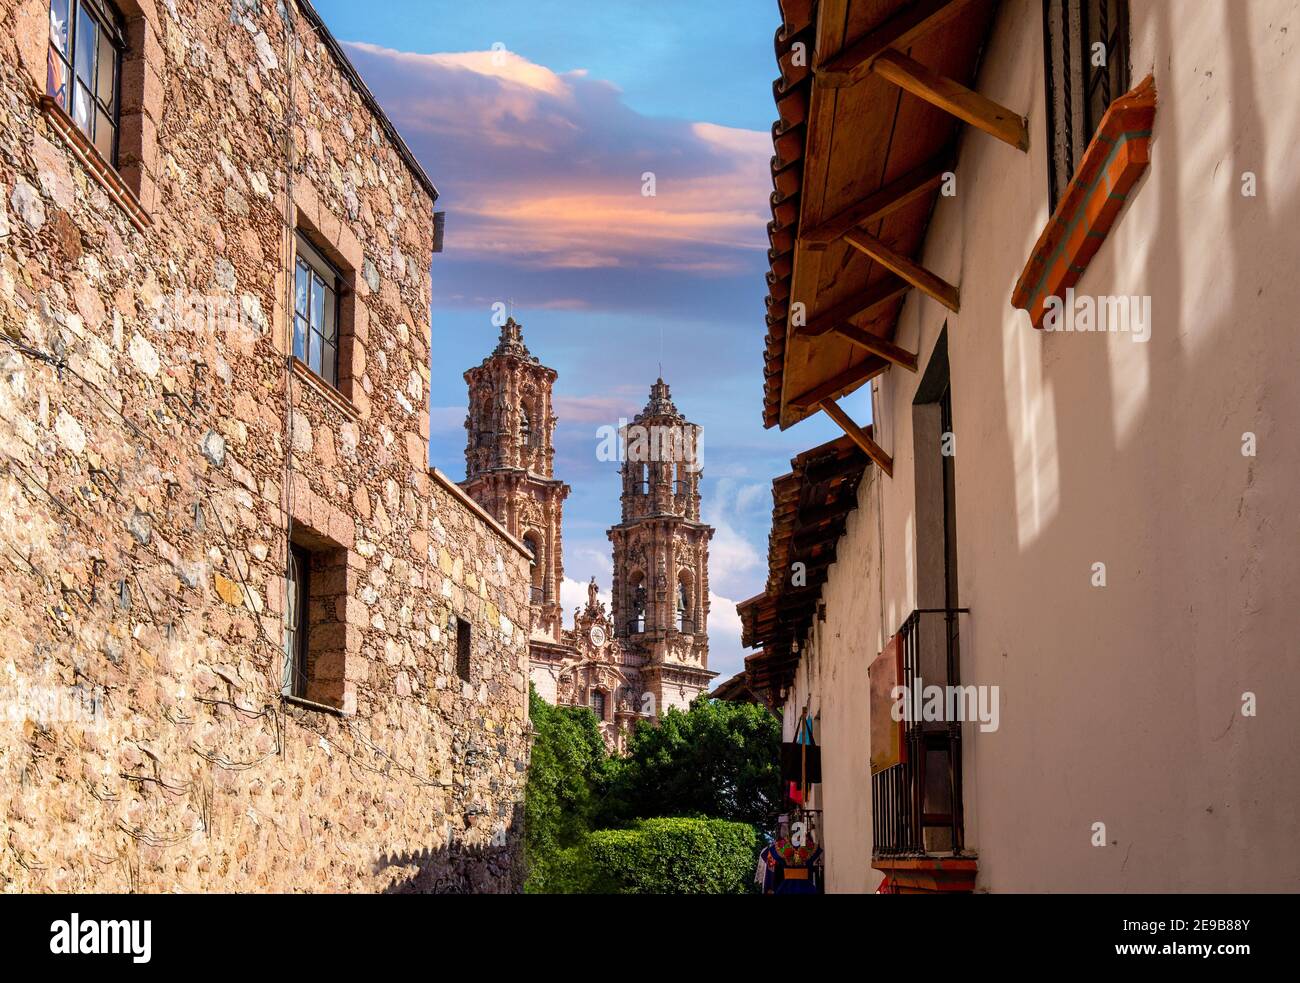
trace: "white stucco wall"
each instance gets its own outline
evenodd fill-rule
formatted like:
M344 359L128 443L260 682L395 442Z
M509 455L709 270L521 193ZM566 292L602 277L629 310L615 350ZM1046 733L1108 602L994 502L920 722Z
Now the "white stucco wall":
M814 787L817 795L811 806L823 810L822 846L825 852L826 890L831 893L874 892L882 877L870 866L872 844L869 757L867 665L878 649L879 599L876 471L869 469L858 491L859 509L850 515L839 545L840 555L850 559L832 566L822 595L826 603L826 621L815 622L784 711L784 739L792 741L800 711L807 705L810 717L817 718L816 736L821 747L823 783Z
M1299 885L1300 760L1300 503L1294 486L1300 474L1300 340L1295 313L1300 307L1300 178L1290 159L1300 140L1300 115L1290 110L1300 86L1300 5L1293 0L1197 3L1131 2L1132 81L1154 72L1159 100L1150 167L1080 283L1079 293L1151 295L1154 332L1146 345L1123 335L1041 333L1009 305L1012 289L1048 216L1041 3L1016 0L1003 4L984 59L978 91L1030 117L1031 146L1027 155L969 128L962 134L956 198L939 200L924 255L925 266L961 287L960 315L913 291L904 306L897 341L926 361L946 322L955 420L960 603L973 611L962 623L962 682L1000 687L1000 729L990 734L964 730L967 846L978 851L980 891L1172 891L1293 890ZM823 712L828 883L833 891L875 887L862 862L870 846L865 668L916 604L912 403L920 376L895 369L880 378L874 400L876 438L895 459L894 478L879 478L883 539L868 508L853 516L829 584L817 675L801 664L799 681ZM1240 195L1243 171L1257 174L1258 197ZM1109 846L1091 846L1094 822L1105 822ZM1258 456L1242 456L1243 432L1257 434ZM1258 717L1240 713L1247 691L1258 694ZM1096 562L1106 563L1107 587L1090 584ZM875 482L864 484L859 501L875 502Z

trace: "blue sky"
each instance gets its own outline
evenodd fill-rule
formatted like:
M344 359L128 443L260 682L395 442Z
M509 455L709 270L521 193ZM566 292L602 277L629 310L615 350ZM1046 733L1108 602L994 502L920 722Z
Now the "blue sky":
M660 368L680 410L703 427L704 518L717 528L711 553L710 667L727 677L743 665L734 602L760 592L765 581L772 478L787 471L792 455L840 433L820 415L782 434L761 428L762 358L768 210L773 36L779 17L775 1L660 2L516 0L451 4L392 0L381 5L317 0L319 10L440 190L439 208L447 211L445 252L433 261L431 460L456 479L464 476L465 369L479 362L496 343L492 304L509 304L533 353L558 371L556 475L573 486L565 511L566 610L586 599L581 585L593 575L608 592L611 550L604 530L619 519L617 465L596 460L597 428L639 411ZM865 388L844 403L861 423L871 419ZM646 173L654 174L655 196L643 195Z

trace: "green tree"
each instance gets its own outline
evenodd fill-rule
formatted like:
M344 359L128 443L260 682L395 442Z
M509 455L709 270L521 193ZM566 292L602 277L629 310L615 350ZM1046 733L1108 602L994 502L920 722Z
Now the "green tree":
M589 835L582 863L583 877L573 888L582 893L657 894L736 894L752 892L758 833L752 825L716 819L656 818L637 821L630 829L596 830Z
M566 890L566 879L571 876L574 856L584 844L596 803L596 790L603 786L609 759L593 712L585 707L555 707L543 701L530 686L530 717L534 734L525 793L525 854L528 870L525 890L531 892L557 892Z
M640 724L629 738L626 757L613 760L600 778L604 792L595 811L596 826L623 825L636 818L705 816L758 825L767 821L780 803L779 764L781 729L778 719L758 705L714 700L702 695L686 712L671 708L656 724Z

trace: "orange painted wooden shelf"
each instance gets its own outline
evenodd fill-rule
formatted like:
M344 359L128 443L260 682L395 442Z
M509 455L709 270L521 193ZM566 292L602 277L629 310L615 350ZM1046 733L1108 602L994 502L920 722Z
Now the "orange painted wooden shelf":
M1076 285L1115 222L1135 184L1150 163L1149 149L1156 106L1156 90L1152 75L1110 105L1056 209L1038 239L1012 294L1012 306L1028 311L1034 328L1042 328L1049 297L1065 298L1066 290Z
M871 865L888 877L893 893L971 893L974 889L978 865L975 857L875 857Z

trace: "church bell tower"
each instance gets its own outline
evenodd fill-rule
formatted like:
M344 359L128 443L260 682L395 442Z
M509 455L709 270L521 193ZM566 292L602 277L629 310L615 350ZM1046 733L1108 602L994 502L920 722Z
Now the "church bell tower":
M467 418L466 479L461 484L465 491L529 549L532 555L532 637L560 643L562 630L560 588L563 581L562 542L562 510L570 486L553 478L555 416L552 409L552 388L558 374L530 353L523 340L521 325L511 318L502 326L497 346L482 363L463 374L469 388L469 413Z
M669 387L660 377L652 387L646 408L620 432L622 463L621 522L607 531L613 547L612 615L615 632L628 648L638 650L645 660L642 676L645 690L654 695L659 713L673 706L685 708L716 674L708 670L708 545L714 530L700 521L701 428L687 420L672 402Z

